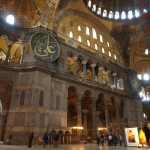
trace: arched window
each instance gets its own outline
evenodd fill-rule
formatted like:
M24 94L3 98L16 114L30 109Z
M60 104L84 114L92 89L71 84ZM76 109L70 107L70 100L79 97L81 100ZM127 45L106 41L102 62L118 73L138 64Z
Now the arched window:
M97 14L100 15L101 13L101 8L99 7L97 11Z
M115 19L119 19L119 12L117 10L115 13Z
M113 18L113 13L114 12L110 11L108 16L110 19Z
M117 57L115 53L114 55L114 59L117 60Z
M95 42L95 50L98 50L98 46Z
M143 76L144 81L145 80L149 80L149 76L146 72Z
M103 39L102 35L99 35L100 39L100 42L103 43Z
M128 11L128 18L131 19L133 18L133 13L130 9L130 11Z
M135 9L135 17L139 17L140 15L140 11L137 9Z
M107 42L107 46L110 47L110 45L108 41Z
M90 35L90 32L89 27L86 26L86 34L89 35Z
M96 4L93 4L92 11L95 12L96 10Z
M73 32L71 30L69 33L69 37L72 38L73 38Z
M137 76L140 81L142 79L142 75L140 74L137 75Z
M104 55L105 51L105 50L102 46L102 52Z
M109 57L111 57L111 52L109 50Z
M78 31L81 31L81 26L78 25Z
M95 29L93 27L92 30L92 34L94 39L97 39L97 34Z
M60 110L60 96L57 96L56 99L56 110Z
M90 48L90 42L91 41L87 40L87 44Z
M121 18L122 19L126 19L126 15L125 11L122 11Z
M145 55L148 55L149 53L148 49L145 50Z
M82 42L82 39L80 35L78 37L78 42Z
M89 0L87 4L90 9L91 7L91 0Z
M103 10L103 17L107 17L107 10Z

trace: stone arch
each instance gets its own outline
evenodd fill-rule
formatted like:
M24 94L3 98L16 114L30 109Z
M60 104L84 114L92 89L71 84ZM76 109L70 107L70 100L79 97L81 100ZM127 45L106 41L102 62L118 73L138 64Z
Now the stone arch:
M72 127L77 125L77 89L73 86L69 86L68 89L68 97L67 112L67 125L68 127Z
M2 105L2 115L3 113L2 120L0 126L1 130L0 135L0 139L1 141L5 139L4 138L6 130L6 126L8 115L9 110L11 102L12 91L13 87L13 82L7 78L1 78L0 81L0 98Z
M93 136L92 133L93 135L92 130L92 118L93 120L92 115L93 110L92 105L93 107L91 97L92 94L90 90L86 90L84 93L84 94L81 101L81 108L83 113L82 114L82 123L85 127L85 123L87 126L87 131L83 131L87 133L83 133L85 134L85 136L91 137ZM84 120L84 115L88 116L85 118L88 120ZM84 122L85 121L87 122Z
M58 143L63 144L63 138L64 134L62 130L60 130L58 131L59 139L60 142Z
M99 127L105 127L106 125L105 118L105 114L104 99L104 94L102 93L101 92L98 96L98 97L95 104L96 104L96 110L98 117L99 121L98 119L98 123Z
M110 130L111 132L115 130L116 128L116 113L115 102L115 98L112 96L111 96L108 101L108 108L109 116L110 126Z

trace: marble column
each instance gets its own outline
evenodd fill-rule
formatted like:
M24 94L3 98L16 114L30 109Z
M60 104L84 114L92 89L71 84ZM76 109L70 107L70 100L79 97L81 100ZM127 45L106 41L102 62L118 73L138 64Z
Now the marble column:
M94 83L95 77L95 68L96 64L92 64L91 66L92 70L92 79Z
M119 134L120 132L120 118L119 109L119 105L118 100L115 99L115 103L116 117L116 123L118 130Z
M82 111L84 115L84 136L87 137L87 114L88 110L86 109L82 110Z
M108 105L106 104L104 105L105 109L105 115L106 127L108 130L109 132L110 125L109 114Z
M74 78L76 81L77 75L77 61L78 57L74 56L73 58L74 62Z
M103 72L102 72L104 68L102 67L97 68L99 69L100 73L100 83L103 87Z
M112 74L114 78L114 83L116 90L117 88L117 73L113 72L115 73Z
M77 98L77 126L82 126L82 122L81 109L81 97L79 95Z
M86 81L86 65L87 61L85 60L82 61L83 67L84 77L84 81Z
M96 114L96 105L94 103L92 106L92 119L93 133L93 138L96 138L97 131L97 127Z
M111 84L110 76L110 72L112 71L108 70L107 69L106 73L107 71L108 83L109 88Z
M100 111L96 111L96 120L97 126L96 127L97 131L100 126L100 121L99 117L100 115Z

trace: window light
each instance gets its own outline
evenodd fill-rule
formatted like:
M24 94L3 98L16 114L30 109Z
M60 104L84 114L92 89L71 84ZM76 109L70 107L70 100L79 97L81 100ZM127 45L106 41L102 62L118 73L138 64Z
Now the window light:
M88 4L89 9L91 6L91 0L89 0L87 6Z
M149 80L149 75L145 73L143 76L144 81L145 80Z
M86 26L86 34L89 35L90 35L90 32L89 27Z
M139 17L140 15L140 13L138 9L136 9L135 12L135 17Z
M117 10L115 13L115 19L119 19L119 12Z
M128 18L131 19L133 18L133 12L130 10L128 13Z
M126 19L126 15L125 11L122 11L121 18L122 19Z
M93 4L92 11L95 12L96 10L96 4Z
M78 31L81 31L81 26L78 25Z
M109 50L109 57L111 57L111 52Z
M140 79L142 79L142 75L140 74L137 75L138 79L142 80Z
M113 13L114 12L110 11L108 16L110 19L113 18Z
M72 38L73 38L73 32L71 30L69 33L69 37Z
M117 57L115 53L114 55L114 59L117 60Z
M107 10L104 10L103 13L103 17L107 17Z
M12 15L8 15L7 17L6 15L6 22L9 24L14 25L15 19L16 18Z
M148 49L145 50L145 55L148 55L149 53Z
M97 39L97 36L96 31L93 27L92 29L92 32L94 40L95 39Z
M105 53L105 51L103 47L102 48L102 53Z
M107 42L107 46L110 47L110 45L108 41Z
M99 45L95 44L95 50L98 50L98 46Z
M78 37L78 42L82 42L82 39L80 35Z
M100 36L100 42L103 43L103 39L102 35L98 35Z
M87 40L87 44L90 48L90 42L91 41Z
M97 14L100 15L101 13L101 8L99 7L97 11Z

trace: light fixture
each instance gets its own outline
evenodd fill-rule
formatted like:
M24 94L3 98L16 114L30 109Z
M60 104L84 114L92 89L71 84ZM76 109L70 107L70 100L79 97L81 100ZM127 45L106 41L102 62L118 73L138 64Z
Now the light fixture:
M10 14L6 16L6 22L9 24L13 25L15 21L15 17L11 14Z

